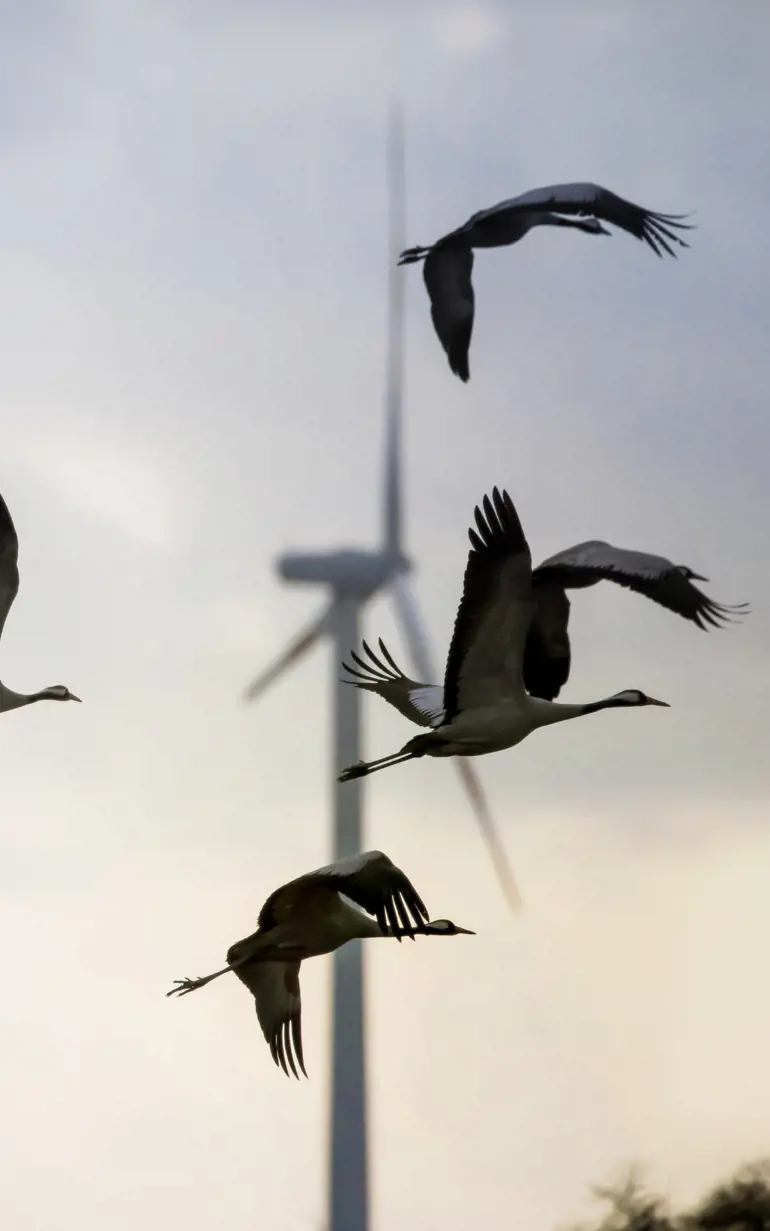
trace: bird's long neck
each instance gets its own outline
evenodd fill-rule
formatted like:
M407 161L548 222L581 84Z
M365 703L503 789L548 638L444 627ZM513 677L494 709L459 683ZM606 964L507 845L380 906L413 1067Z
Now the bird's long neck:
M355 921L356 937L365 938L372 938L393 936L392 932L389 928L385 931L383 931L377 921L365 915L362 915Z
M426 922L422 926L417 927L410 923L410 929L415 935L442 936L451 935L452 931L447 931L446 927L430 922ZM387 938L394 938L396 934L390 927L386 927L384 932L375 924L377 931L369 934L383 936Z
M595 702L585 704L579 707L582 714L585 715L599 712L608 708L626 708L633 707L635 703L622 696L615 695Z
M529 696L527 699L529 708L534 714L536 727L548 725L566 720L599 712L608 708L632 708L640 703L636 700L624 694L616 694L610 697L589 703L571 704L549 701Z
M397 934L388 924L383 929L376 920L358 910L349 907L344 903L346 907L346 918L347 926L351 933L351 938L395 938ZM418 927L411 921L409 925L410 930L418 935L447 935L446 929L439 923L435 924L429 921Z
M0 683L0 713L18 708L46 698L46 690L31 694L20 694L12 690Z
M586 712L586 705L550 701L530 696L527 699L529 709L533 712L536 727L549 725L581 716Z

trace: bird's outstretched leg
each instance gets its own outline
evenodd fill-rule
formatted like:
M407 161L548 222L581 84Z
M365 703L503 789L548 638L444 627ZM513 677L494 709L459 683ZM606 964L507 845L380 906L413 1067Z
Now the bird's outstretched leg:
M338 777L337 781L344 782L367 775L380 769L412 759L414 755L411 751L406 753L402 752L371 762L362 762L344 769Z
M207 976L205 976L194 979L187 978L173 981L178 985L174 987L165 995L170 996L177 994L181 996L190 992L198 989L219 976L229 971L232 967L228 966Z
M405 250L400 254L398 265L404 265L410 263L414 263L424 258L430 251L429 247L416 246Z

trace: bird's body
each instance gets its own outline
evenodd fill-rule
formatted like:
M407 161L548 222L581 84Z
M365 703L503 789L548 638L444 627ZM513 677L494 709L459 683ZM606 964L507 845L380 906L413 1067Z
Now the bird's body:
M426 749L425 755L442 756L472 756L506 749L519 743L537 728L574 717L584 707L545 702L541 705L537 696L518 696L502 699L496 704L478 707L469 712L460 711L449 725L445 720L442 686L412 681L399 670L384 644L380 641L381 660L364 641L364 648L371 661L366 662L353 652L351 656L363 671L342 664L348 673L358 678L350 682L362 689L376 692L417 725L431 727L436 739L424 738L419 746Z
M475 508L477 530L469 531L472 546L466 568L463 593L448 656L443 689L407 679L381 644L383 662L366 646L372 665L353 655L366 674L346 666L349 673L362 679L359 686L379 693L414 721L432 729L413 738L395 755L345 768L340 776L342 782L400 762L424 756L474 756L513 747L539 728L605 709L664 704L633 688L601 700L585 704L563 704L535 694L526 685L529 646L536 645L529 671L537 671L545 625L539 626L537 589L533 582L530 551L517 514L508 494L494 489L492 500L485 496L482 510ZM536 630L534 643L530 639L532 628Z
M7 616L18 592L19 586L18 555L18 539L14 524L4 499L0 494L0 639L2 635ZM54 685L31 694L18 693L0 682L0 713L19 708L41 700L79 700L64 685Z
M418 246L402 251L399 264L407 264L424 260L424 281L429 295L434 326L446 353L451 370L465 382L470 377L468 357L474 318L475 298L471 279L474 249L508 246L521 240L536 226L550 226L577 229L590 234L611 234L599 220L612 223L648 244L657 255L676 255L672 245L689 246L674 231L689 228L680 215L665 215L644 209L593 183L574 183L548 186L531 191L474 214L460 227L426 247Z
M569 218L547 210L522 210L517 203L517 198L473 215L463 226L450 234L455 241L476 248L488 248L508 246L520 241L536 226L557 226L577 229L590 234L610 234L595 217ZM577 186L558 186L563 191Z
M181 980L169 995L190 993L231 969L253 994L258 1018L275 1063L298 1076L297 1065L305 1072L302 1050L299 972L302 960L331 953L354 939L394 937L400 941L403 936L472 934L447 920L429 921L424 904L406 875L381 852L371 851L334 863L289 882L270 895L261 910L256 931L228 949L226 968L196 980Z
M442 756L472 756L505 750L518 744L537 729L578 716L583 710L584 706L549 702L522 693L518 697L501 700L497 705L483 706L468 712L461 712L448 724L443 724L434 729L435 739L428 735L416 738L421 741L417 748L425 748L425 755Z
M275 917L276 921L262 919L256 932L233 946L227 955L230 963L240 952L248 950L250 960L303 960L331 953L350 940L382 936L382 929L375 919L366 914L342 893L319 884L303 886L292 902L292 895L285 889L280 911ZM300 930L293 916L299 906L303 919L312 921L312 927L306 926ZM235 971L242 978L243 967Z

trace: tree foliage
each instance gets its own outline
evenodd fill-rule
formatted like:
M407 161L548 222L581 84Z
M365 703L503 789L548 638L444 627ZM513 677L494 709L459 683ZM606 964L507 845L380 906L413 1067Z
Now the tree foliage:
M751 1164L742 1168L729 1179L715 1187L694 1208L674 1213L664 1198L648 1190L640 1181L637 1174L632 1173L622 1186L595 1188L595 1193L608 1207L598 1224L580 1226L576 1231L770 1231L770 1160Z

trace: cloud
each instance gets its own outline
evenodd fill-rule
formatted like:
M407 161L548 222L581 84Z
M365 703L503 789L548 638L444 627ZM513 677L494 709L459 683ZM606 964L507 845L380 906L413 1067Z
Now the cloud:
M179 479L159 464L134 436L128 437L113 429L106 409L103 423L95 424L61 406L52 411L39 407L28 407L3 435L4 462L27 470L74 508L104 521L135 542L162 551L175 550L183 540L183 512Z
M437 14L433 20L435 35L439 46L454 55L473 56L500 42L508 26L495 11L481 6L462 6Z

